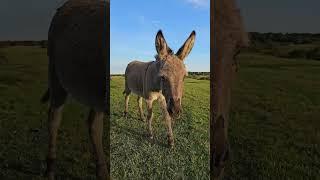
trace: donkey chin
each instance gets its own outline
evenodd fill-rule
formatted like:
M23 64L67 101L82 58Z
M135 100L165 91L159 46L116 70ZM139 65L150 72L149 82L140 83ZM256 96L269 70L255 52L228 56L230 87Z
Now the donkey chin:
M167 109L168 112L171 117L175 119L180 119L182 111L182 109L180 105L178 106L168 106Z

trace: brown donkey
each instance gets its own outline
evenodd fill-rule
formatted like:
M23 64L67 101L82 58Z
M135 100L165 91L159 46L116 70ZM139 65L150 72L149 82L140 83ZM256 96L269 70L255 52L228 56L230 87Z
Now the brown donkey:
M109 42L109 2L102 0L68 0L62 7L58 9L51 23L48 35L48 50L49 64L48 68L49 72L48 76L49 88L47 92L42 98L42 102L49 100L50 104L48 115L49 145L47 159L47 168L46 173L49 179L54 179L54 170L56 155L56 140L62 114L62 109L68 94L72 95L76 100L91 108L87 122L90 138L93 148L93 152L96 162L96 173L98 179L107 179L109 166L105 160L105 156L102 143L103 127L103 118L108 109L109 96L106 88L109 81L107 62L109 55L109 45L106 43Z
M238 63L236 57L242 47L248 47L249 41L246 31L245 31L240 12L236 5L236 0L215 0L211 5L212 12L211 25L211 46L212 50L211 57L211 72L210 76L211 82L211 97L210 104L211 108L210 116L211 120L210 125L210 147L211 157L210 161L211 167L211 175L212 179L223 179L224 170L230 154L228 136L228 125L231 100L231 95L232 85L236 77L236 73L238 69Z
M155 44L158 55L155 55L156 61L148 62L133 61L128 64L125 73L125 88L124 92L125 96L125 108L124 115L127 116L128 108L129 96L131 92L138 95L138 104L140 116L143 121L144 117L142 107L142 98L145 99L147 107L147 125L150 138L153 139L152 120L153 116L152 107L153 101L158 100L160 104L167 128L168 144L173 148L174 141L171 123L172 125L172 117L179 118L182 110L181 101L183 93L183 87L184 79L187 74L186 68L183 62L192 49L195 41L195 31L193 31L189 37L175 55L167 44L160 29L156 35Z

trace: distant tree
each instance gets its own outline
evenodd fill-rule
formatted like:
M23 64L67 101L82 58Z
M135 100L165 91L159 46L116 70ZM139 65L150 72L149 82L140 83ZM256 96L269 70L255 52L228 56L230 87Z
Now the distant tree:
M9 41L10 46L16 46L16 42L14 41Z
M47 41L46 40L42 40L41 42L40 40L40 47L43 48L47 48Z

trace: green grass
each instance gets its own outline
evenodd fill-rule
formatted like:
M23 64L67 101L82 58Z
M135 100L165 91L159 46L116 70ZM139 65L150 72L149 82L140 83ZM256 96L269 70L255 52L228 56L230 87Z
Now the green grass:
M226 170L226 179L320 179L320 90L320 62L316 61L300 59L287 59L249 53L239 55L240 68L233 92L231 117L229 125L229 138L231 146L231 159ZM173 128L177 147L173 150L166 148L166 140L165 127L160 117L158 103L156 103L154 120L155 142L151 144L146 137L146 131L145 124L138 120L136 99L133 95L129 106L130 112L128 120L122 118L124 98L122 94L123 88L123 79L116 77L111 81L111 163L112 175L118 179L127 179L122 176L147 178L151 173L155 177L168 177L174 179L180 176L197 176L208 177L208 124L209 102L209 81L205 80L186 79L185 96L183 100L184 112L182 119L176 122ZM47 87L47 59L45 49L34 47L13 47L0 50L1 59L0 66L0 179L41 179L45 169L45 159L47 148L47 105L39 104L39 99ZM58 161L57 174L60 179L95 179L95 166L90 151L90 145L85 121L88 113L88 109L71 99L65 106L64 115L59 132L57 153Z
M320 179L320 123L319 119L320 115L320 61L300 60L277 58L270 56L251 54L244 54L239 56L240 66L238 80L233 91L233 96L232 111L229 130L229 139L231 143L231 161L226 171L227 179L240 179L244 178L257 179Z
M123 118L124 102L124 95L122 94L124 87L124 77L114 76L111 81L111 162L112 176L116 179L143 179L147 178L156 179L177 179L183 177L187 177L193 179L208 179L209 173L209 101L210 89L208 80L197 80L187 78L185 82L185 92L183 100L183 106L184 112L181 118L174 123L173 130L175 141L175 146L173 150L169 149L167 145L166 127L160 113L160 108L157 101L154 102L154 118L153 125L155 137L154 142L150 142L147 136L146 123L139 120L136 96L131 94L129 105L129 116L127 119Z
M1 54L7 58L7 62L5 61L0 64L0 179L42 179L45 168L45 159L47 152L47 105L40 104L40 98L47 88L47 62L46 50L36 47L11 47L13 48L0 49ZM91 154L86 121L89 110L71 99L69 100L64 109L63 119L59 131L57 149L57 176L61 179L72 179L76 178L95 179L95 165Z

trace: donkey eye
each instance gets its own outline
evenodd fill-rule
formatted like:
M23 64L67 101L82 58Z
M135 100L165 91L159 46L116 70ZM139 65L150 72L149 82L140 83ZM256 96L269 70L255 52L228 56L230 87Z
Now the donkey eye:
M161 78L161 81L165 81L165 77L163 76L159 77Z

